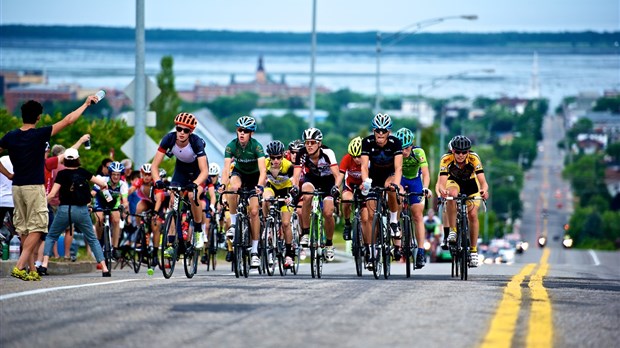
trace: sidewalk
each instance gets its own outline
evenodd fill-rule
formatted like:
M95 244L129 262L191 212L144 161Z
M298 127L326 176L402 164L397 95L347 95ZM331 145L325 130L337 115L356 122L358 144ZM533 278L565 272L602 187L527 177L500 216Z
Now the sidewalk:
M61 275L77 273L88 273L96 271L96 264L94 261L90 262L89 261L67 262L52 262L50 261L48 265L48 273L56 275ZM0 278L9 277L13 268L16 264L17 260L0 260Z

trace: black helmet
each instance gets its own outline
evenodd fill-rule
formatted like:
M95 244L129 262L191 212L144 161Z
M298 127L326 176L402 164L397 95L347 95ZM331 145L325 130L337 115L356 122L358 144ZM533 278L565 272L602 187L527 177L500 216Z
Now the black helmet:
M270 142L266 147L266 151L269 155L273 156L275 155L279 155L283 154L285 149L284 145L281 141L277 140Z
M458 135L454 137L450 143L452 147L453 150L461 150L459 151L469 150L471 147L471 143L470 139L465 136L461 135Z

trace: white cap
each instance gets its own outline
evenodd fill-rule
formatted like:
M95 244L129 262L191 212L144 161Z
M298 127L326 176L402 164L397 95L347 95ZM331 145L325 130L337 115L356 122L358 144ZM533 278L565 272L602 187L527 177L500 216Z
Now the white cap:
M79 158L79 154L77 149L73 148L69 148L65 150L64 155L65 159L72 160L78 159Z

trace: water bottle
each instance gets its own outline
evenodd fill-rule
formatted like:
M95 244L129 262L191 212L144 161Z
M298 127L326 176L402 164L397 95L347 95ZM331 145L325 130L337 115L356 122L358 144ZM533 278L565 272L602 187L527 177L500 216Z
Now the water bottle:
M372 181L372 179L368 178L363 182L362 193L362 195L367 196L369 192L371 187Z
M18 260L20 255L21 245L20 238L16 235L14 235L10 241L9 248L9 259L12 260Z
M89 136L89 139L85 142L84 143L84 147L86 150L90 150L91 148L91 140Z
M100 90L94 95L98 98L98 102L102 100L102 98L103 100L106 94L104 90Z
M8 260L9 258L9 244L8 244L5 242L3 242L2 245L2 260Z
M105 198L107 202L111 202L113 199L112 195L111 194L108 189L104 189L103 191L102 189L102 193Z

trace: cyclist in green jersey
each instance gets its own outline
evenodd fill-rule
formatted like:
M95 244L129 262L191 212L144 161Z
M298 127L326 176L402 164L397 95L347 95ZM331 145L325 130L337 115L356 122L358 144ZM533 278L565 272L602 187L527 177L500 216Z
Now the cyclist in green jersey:
M235 191L241 188L256 190L256 194L249 199L249 212L252 244L251 255L251 267L260 267L260 261L258 255L258 243L260 231L259 208L258 195L262 194L264 187L259 183L264 183L267 176L266 172L265 155L263 147L252 135L256 129L256 122L254 118L247 116L242 116L236 121L237 137L227 145L224 154L225 160L222 175L222 184L218 191L230 190ZM232 238L236 221L237 208L239 196L232 194L227 196L230 212L231 227L227 232L227 237ZM234 159L235 165L230 173L230 167Z
M425 153L423 149L413 145L415 137L413 132L406 128L401 128L396 133L396 137L402 142L402 152L403 156L401 186L409 193L414 192L418 193L423 192L426 197L416 196L409 196L409 201L411 214L415 227L418 245L424 245L425 237L425 229L423 221L424 198L430 198L432 194L428 187L430 181L430 177ZM424 267L425 261L425 253L424 248L419 248L416 260L416 268L420 268ZM398 250L400 245L400 240L396 239L395 243L394 259L400 259L400 251Z

